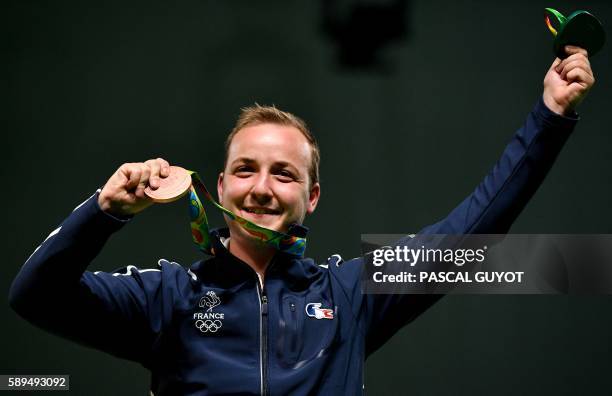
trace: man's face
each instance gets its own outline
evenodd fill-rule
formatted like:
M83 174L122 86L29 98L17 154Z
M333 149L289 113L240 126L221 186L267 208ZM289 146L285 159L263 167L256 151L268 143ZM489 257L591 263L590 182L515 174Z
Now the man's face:
M218 177L218 194L221 204L234 213L258 225L284 233L292 223L302 223L307 213L311 213L315 210L320 194L320 187L318 183L310 186L309 169L311 162L311 147L305 136L296 127L267 123L245 127L234 135L228 153L226 168ZM244 236L244 231L235 221L228 221L231 235L235 236L237 232Z

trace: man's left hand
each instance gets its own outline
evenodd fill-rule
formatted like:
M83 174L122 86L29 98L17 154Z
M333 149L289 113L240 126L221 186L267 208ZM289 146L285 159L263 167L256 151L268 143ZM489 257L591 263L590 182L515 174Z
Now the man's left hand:
M554 112L561 115L566 115L571 114L579 103L583 100L595 81L588 57L587 51L581 48L573 46L566 46L565 51L569 56L563 60L556 58L546 75L544 79L544 87L543 100L547 107Z

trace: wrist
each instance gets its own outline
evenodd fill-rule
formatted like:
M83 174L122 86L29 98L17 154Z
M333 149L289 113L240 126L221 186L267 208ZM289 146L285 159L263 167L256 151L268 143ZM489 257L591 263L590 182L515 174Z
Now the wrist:
M98 197L98 205L101 210L108 213L110 209L110 201L103 196L101 192L100 195Z
M551 111L559 115L563 116L570 112L566 107L556 102L551 96L544 94L543 97L543 101L546 107Z
M131 217L131 213L126 213L106 194L104 188L100 193L98 197L98 205L101 210L107 214L119 218L126 218Z
M98 195L97 202L99 209L107 215L120 221L125 221L130 220L133 216L133 214L121 212L123 211L117 209L116 205L113 205L113 201L104 194L104 189Z

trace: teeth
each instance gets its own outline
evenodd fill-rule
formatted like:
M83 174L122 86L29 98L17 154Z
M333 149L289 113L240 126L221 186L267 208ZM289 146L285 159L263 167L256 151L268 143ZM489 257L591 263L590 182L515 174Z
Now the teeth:
M253 209L245 208L246 211L250 213L259 214L274 214L274 212L269 210L263 209Z

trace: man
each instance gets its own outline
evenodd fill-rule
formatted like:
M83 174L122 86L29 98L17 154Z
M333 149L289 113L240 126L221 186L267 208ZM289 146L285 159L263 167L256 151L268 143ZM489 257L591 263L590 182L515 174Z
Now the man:
M50 331L123 358L139 362L152 371L151 391L156 395L247 394L360 394L364 360L402 327L434 303L440 296L386 295L363 295L360 290L361 258L345 262L336 254L320 267L311 260L278 251L248 233L237 222L226 217L229 228L211 232L214 257L196 263L188 269L160 259L159 268L140 270L131 266L112 274L84 271L108 238L133 216L153 204L143 193L146 186L156 189L169 172L169 165L163 158L142 163L123 164L99 192L81 205L40 246L25 263L11 288L10 302L14 309L31 322ZM220 202L233 213L260 226L298 237L305 237L304 218L315 210L320 196L318 177L319 148L301 120L290 114L266 107L245 110L227 141L225 165L216 185ZM545 76L543 96L491 171L473 193L441 221L424 229L422 233L454 234L506 232L547 173L577 121L574 109L595 82L585 50L568 46L566 60L555 60ZM62 309L38 311L40 299Z

